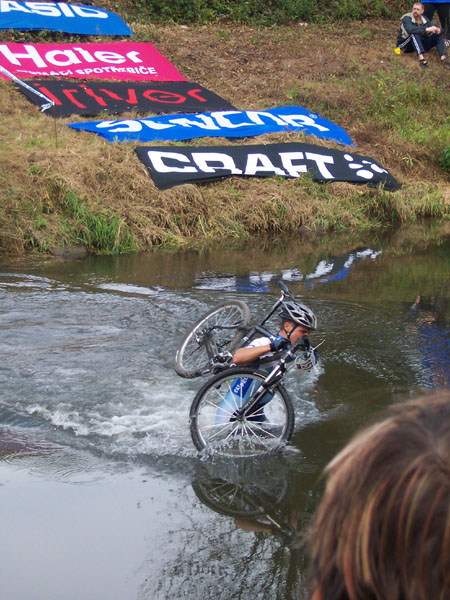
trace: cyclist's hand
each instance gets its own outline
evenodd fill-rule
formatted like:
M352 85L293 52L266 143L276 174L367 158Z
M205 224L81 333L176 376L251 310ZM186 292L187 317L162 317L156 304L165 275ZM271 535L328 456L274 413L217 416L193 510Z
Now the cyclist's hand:
M314 351L311 350L300 353L297 357L296 360L296 365L299 370L303 370L310 371L316 363L317 361Z
M278 334L270 344L270 349L272 352L276 352L282 350L283 350L291 346L291 342L286 338Z
M311 349L311 345L308 337L306 336L305 336L300 340L299 345L299 349L303 350L304 351L308 351Z

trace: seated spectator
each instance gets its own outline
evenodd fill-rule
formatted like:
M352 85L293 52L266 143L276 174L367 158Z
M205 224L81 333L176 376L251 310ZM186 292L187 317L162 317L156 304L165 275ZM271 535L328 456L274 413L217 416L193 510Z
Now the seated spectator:
M434 47L436 47L442 63L446 68L450 68L445 42L441 29L435 25L424 16L424 5L420 2L415 2L412 8L412 12L404 14L401 19L401 24L398 35L397 42L397 47L405 52L416 52L421 66L428 67L428 61L424 58L424 54Z
M331 462L326 469L327 481L323 499L313 519L308 536L312 588L310 600L433 600L450 598L450 391L443 391L403 404L393 406L378 420L358 433Z

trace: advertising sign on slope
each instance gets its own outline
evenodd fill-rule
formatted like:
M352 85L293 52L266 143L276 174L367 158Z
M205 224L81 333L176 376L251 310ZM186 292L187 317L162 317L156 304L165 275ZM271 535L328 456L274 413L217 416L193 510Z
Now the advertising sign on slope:
M108 121L98 121L70 124L72 128L94 132L111 142L118 141L177 141L205 137L247 137L276 132L301 132L347 145L354 145L345 130L324 118L299 106L288 106L261 111L223 111L190 115L148 117L144 119L132 119Z
M0 0L0 29L8 29L25 31L32 30L47 30L86 35L109 35L134 36L133 32L119 16L114 13L100 8L75 4L68 4L64 2L27 2L7 0Z
M58 78L114 80L153 81L186 81L178 71L151 43L119 42L75 44L41 44L7 43L0 44L0 65L19 78L51 77ZM0 77L7 79L1 72Z
M135 111L141 113L153 113L200 112L204 110L233 110L233 106L228 102L205 88L195 83L183 82L146 83L114 82L109 81L101 82L82 83L60 80L29 80L27 89L17 83L17 89L36 105L41 107L51 99L54 103L51 111L45 113L51 116L62 117L74 114L85 115L97 115L103 112L108 113L118 113L130 111ZM37 96L36 91L41 93Z
M260 177L278 176L286 178L297 178L306 173L317 181L338 181L361 184L379 185L388 190L394 190L400 187L398 183L388 171L369 157L315 145L298 143L260 145L195 147L163 146L156 147L140 146L135 149L139 158L146 166L156 186L160 189L167 189L175 185L213 181L229 176Z

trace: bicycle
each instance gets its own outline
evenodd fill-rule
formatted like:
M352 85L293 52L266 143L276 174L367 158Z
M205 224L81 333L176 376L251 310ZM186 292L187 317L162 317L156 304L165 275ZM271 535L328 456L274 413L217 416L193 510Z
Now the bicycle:
M281 289L281 295L261 321L249 329L250 317L250 309L245 302L238 300L232 300L214 307L202 316L185 335L176 351L174 363L174 369L179 376L186 378L194 378L211 373L217 373L229 367L232 362L232 355L237 348L244 346L259 333L265 336L273 336L264 326L276 311L284 303L286 297L294 301L294 297L284 283L280 281L278 284Z
M204 315L185 336L176 352L175 363L179 365L185 361L182 371L185 377L194 377L212 372L217 374L202 386L193 400L190 411L190 434L197 450L227 456L253 456L278 450L285 446L292 436L294 425L294 411L291 398L281 382L283 375L295 363L298 368L310 370L315 362L315 350L308 341L300 338L289 348L259 360L259 367L271 363L269 372L252 367L235 367L232 362L232 352L245 345L259 333L272 339L276 337L263 326L285 300L286 296L294 299L284 282L278 282L281 289L280 296L260 323L246 330L243 322L248 321L250 313L247 305L240 301L232 301L214 308ZM185 367L188 346L193 346L189 359L196 351L200 352L198 364L194 364L189 372ZM230 314L236 321L230 324Z

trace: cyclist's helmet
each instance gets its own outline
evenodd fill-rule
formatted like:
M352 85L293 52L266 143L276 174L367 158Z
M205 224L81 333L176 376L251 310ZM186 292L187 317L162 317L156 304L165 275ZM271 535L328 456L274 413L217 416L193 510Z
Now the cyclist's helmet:
M297 302L285 301L283 303L280 315L281 319L291 321L298 325L306 327L312 330L317 329L317 320L315 315L312 310L305 305Z

